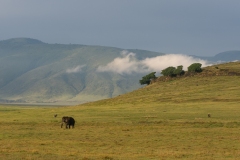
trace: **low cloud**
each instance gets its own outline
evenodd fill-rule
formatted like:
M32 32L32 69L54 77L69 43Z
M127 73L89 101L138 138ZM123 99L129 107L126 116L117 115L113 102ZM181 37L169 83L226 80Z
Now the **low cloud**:
M177 67L175 66L183 65L183 69L186 70L187 70L187 67L194 63L201 63L203 68L204 67L210 65L208 62L208 61L197 58L195 58L191 56L179 54L166 54L168 55L159 56L151 58L147 58L141 62L150 69L153 70L157 71L161 71L166 68L170 66Z
M123 51L121 54L121 56L116 58L111 62L104 66L99 66L97 69L98 72L113 72L121 74L143 73L152 72L154 71L159 73L164 69L170 66L176 67L180 65L183 65L183 69L187 71L187 67L194 63L201 63L203 67L208 66L210 65L208 61L197 58L195 58L191 56L180 54L169 54L155 57L147 58L143 60L140 60L136 59L136 55L135 53Z
M116 58L111 62L109 63L105 66L99 66L97 69L97 71L102 72L116 72L120 74L127 73L125 74L129 74L133 72L140 72L139 70L141 67L139 62L136 58L135 53L130 52L130 53L124 51L121 53L121 57Z
M87 66L85 65L79 65L77 66L66 70L67 73L74 73L81 72L83 67Z

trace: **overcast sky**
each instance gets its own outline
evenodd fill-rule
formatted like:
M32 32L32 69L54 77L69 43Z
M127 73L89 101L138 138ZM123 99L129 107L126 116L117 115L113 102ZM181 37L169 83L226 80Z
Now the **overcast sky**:
M125 49L142 49L167 53L178 53L190 55L211 56L224 51L233 50L240 50L240 0L0 0L0 40L4 40L19 37L24 37L37 39L47 43L78 44L97 45L117 47Z

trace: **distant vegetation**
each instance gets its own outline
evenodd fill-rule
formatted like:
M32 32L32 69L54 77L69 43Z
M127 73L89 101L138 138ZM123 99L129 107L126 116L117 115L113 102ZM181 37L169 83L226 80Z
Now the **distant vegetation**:
M183 67L182 65L178 66L176 67L178 68L172 67L173 66L167 67L168 68L162 70L161 74L166 77L174 77L181 76L185 74L185 70L184 72ZM156 72L153 72L143 77L142 78L139 82L141 85L146 84L148 85L157 78L155 75ZM196 72L200 72L202 71L202 67L201 69L202 64L198 63L195 63L191 64L188 68L188 72L192 72L190 73Z
M202 70L201 66L203 65L199 63L193 63L195 64L191 64L188 68L188 72L201 72Z
M156 72L153 72L149 74L143 77L141 77L143 78L139 81L141 85L145 84L149 85L151 82L151 80L153 80L157 78L155 75Z
M161 74L164 76L175 77L176 76L180 76L184 74L186 72L183 70L183 66L182 65L180 66L176 67L178 68L172 67L172 66L162 70Z

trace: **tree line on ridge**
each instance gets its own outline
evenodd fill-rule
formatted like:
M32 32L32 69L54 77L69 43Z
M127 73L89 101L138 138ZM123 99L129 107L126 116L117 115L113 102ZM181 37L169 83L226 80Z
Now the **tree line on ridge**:
M169 77L174 77L181 76L185 74L185 71L183 70L183 66L181 65L176 67L171 66L166 68L162 70L161 74L164 76ZM158 78L155 75L156 72L151 72L151 73L143 77L142 78L139 82L141 85L147 84L148 86L151 82L151 80ZM188 68L188 72L202 72L202 67L201 69L202 64L200 63L195 63L191 64Z

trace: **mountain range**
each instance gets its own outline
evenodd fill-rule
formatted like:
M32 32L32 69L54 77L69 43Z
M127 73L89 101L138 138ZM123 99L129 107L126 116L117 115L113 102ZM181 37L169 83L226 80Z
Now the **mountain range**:
M29 103L60 104L64 105L69 104L77 104L114 97L137 89L141 87L139 81L142 76L146 75L146 72L135 72L133 71L126 74L120 71L112 72L102 71L107 68L98 69L102 66L108 66L110 69L114 67L110 64L113 62L118 63L118 57L134 54L135 55L129 58L140 60L164 55L166 54L156 52L134 49L124 49L112 47L96 46L73 44L49 44L35 39L25 38L14 38L12 39L0 41L0 103ZM228 51L220 53L213 57L197 57L199 58L213 62L222 61L232 61L240 59L240 51Z

